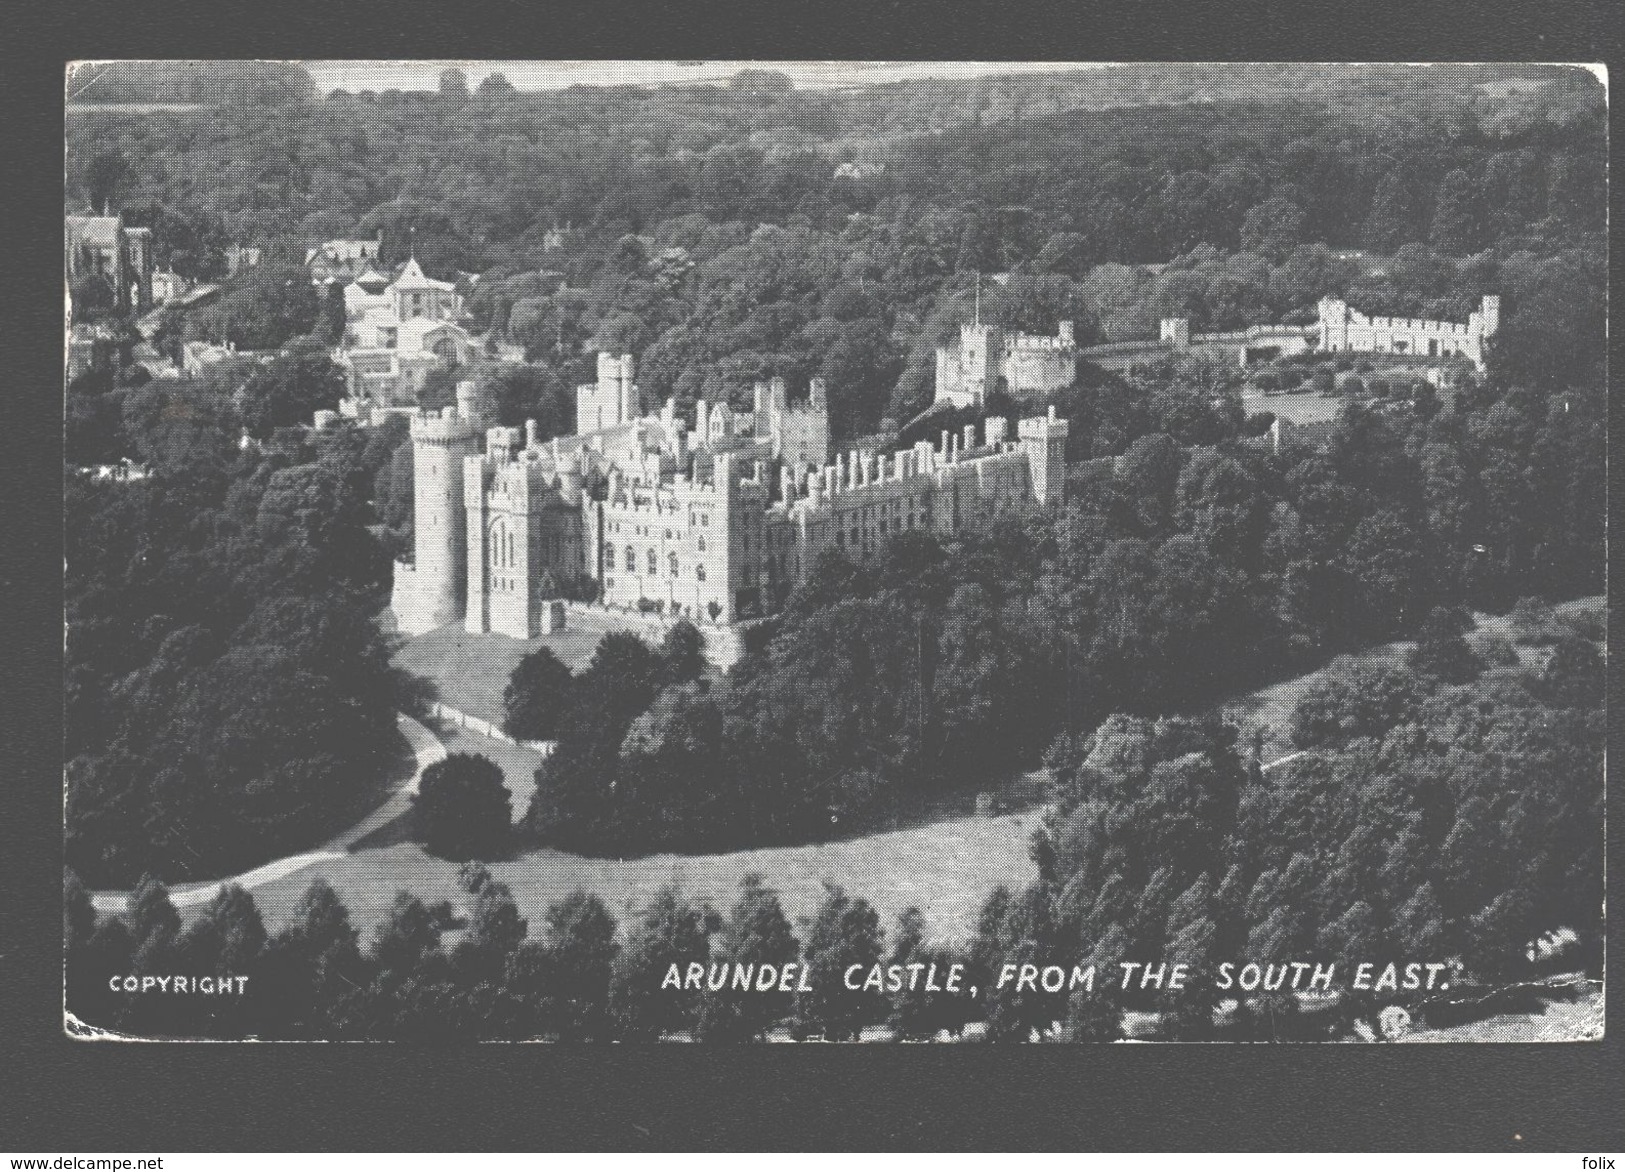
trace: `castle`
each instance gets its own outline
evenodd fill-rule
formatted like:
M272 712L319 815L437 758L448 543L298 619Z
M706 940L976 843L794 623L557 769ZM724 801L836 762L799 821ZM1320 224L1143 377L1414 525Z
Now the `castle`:
M1498 330L1500 301L1497 295L1485 295L1480 310L1472 313L1466 324L1420 319L1385 317L1368 317L1335 298L1323 298L1319 304L1319 349L1330 352L1347 351L1401 354L1430 357L1467 356L1481 372L1485 367L1483 341Z
M541 443L535 427L482 429L474 384L459 385L457 406L412 418L415 528L414 559L396 565L392 607L402 631L415 635L462 619L466 631L531 638L550 630L558 582L586 575L596 581L603 606L724 625L776 610L829 548L862 562L876 556L887 537L916 529L947 535L1004 515L1055 505L1063 498L1067 422L1049 415L1022 420L1012 440L1005 419L988 418L979 438L975 427L894 453L852 452L830 459L826 393L821 380L813 380L807 401L790 403L782 378L756 386L753 412L699 402L692 428L678 420L672 399L657 414L643 414L630 356L599 355L598 382L578 388L578 421L592 427Z
M1042 394L1070 385L1076 377L1077 351L1072 321L1060 321L1056 337L1004 332L997 327L982 322L978 319L961 325L959 347L939 347L936 352L935 403L947 402L957 407L982 405L987 394L997 388L998 380L1003 377L1008 393L1018 399Z

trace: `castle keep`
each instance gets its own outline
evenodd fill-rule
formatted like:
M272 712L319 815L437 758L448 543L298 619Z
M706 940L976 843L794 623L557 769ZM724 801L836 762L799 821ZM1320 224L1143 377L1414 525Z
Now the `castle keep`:
M1073 322L1060 321L1056 337L1004 332L997 327L977 321L960 325L960 346L937 348L935 402L950 402L954 407L981 406L987 394L997 388L998 380L1004 378L1008 394L1018 399L1040 395L1069 385L1075 380L1077 355Z
M593 427L542 443L535 427L481 429L473 383L460 384L457 407L413 418L415 547L412 563L396 563L392 605L402 630L413 635L462 619L466 630L531 638L550 628L549 600L558 597L560 583L587 575L596 581L605 606L725 625L778 609L825 549L839 549L860 562L875 556L888 536L917 529L945 535L1006 515L1058 504L1063 494L1067 423L1053 414L1022 420L1013 439L1001 417L894 454L855 451L830 458L826 391L815 378L805 402L790 402L782 378L757 386L751 413L698 402L692 428L679 421L671 399L655 414L643 415L630 356L600 355L597 382L577 389L578 421Z

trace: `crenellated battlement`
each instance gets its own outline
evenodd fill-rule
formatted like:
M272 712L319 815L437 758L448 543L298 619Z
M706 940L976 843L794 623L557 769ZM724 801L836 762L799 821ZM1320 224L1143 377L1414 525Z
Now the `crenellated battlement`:
M1465 356L1481 370L1485 367L1483 341L1497 332L1499 323L1499 296L1486 295L1466 323L1392 316L1367 316L1338 298L1326 297L1319 302L1318 340L1321 349L1330 353L1342 351L1406 354L1424 357Z
M935 400L960 407L980 405L1001 380L1007 392L1018 398L1046 393L1068 385L1075 379L1077 355L1073 322L1061 321L1056 336L1044 336L1015 332L1007 333L990 324L978 321L961 324L958 350L943 346L937 349Z

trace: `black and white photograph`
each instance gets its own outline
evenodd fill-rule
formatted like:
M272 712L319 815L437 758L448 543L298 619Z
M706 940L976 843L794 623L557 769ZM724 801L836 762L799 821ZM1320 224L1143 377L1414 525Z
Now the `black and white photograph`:
M799 60L73 60L65 67L62 1035L91 1051L132 1042L606 1044L1601 1043L1604 1032L1609 75L1602 65Z

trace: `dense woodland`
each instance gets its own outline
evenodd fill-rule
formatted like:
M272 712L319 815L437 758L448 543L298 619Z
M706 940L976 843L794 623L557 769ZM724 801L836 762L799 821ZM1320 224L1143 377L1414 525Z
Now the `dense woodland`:
M523 345L526 361L445 373L425 394L431 405L474 376L503 424L573 425L569 394L599 348L631 352L649 398L740 403L766 377L827 378L836 442L907 424L931 399L931 351L968 315L979 274L983 317L1051 333L1072 318L1083 342L1144 337L1176 313L1197 329L1309 319L1328 293L1370 312L1463 318L1485 292L1504 298L1486 375L1441 394L1423 385L1349 403L1324 449L1250 443L1270 422L1243 412L1238 372L1182 356L1122 373L1084 365L1052 401L1071 424L1067 506L1018 526L948 540L908 533L864 567L825 558L726 678L703 671L693 627L661 647L607 638L574 677L544 652L520 666L509 692L509 731L560 741L516 832L523 845L621 855L782 844L882 825L901 804L1047 763L1052 776L1038 881L993 895L970 960L979 964L1055 946L1082 956L1421 950L1462 958L1477 977L1520 971L1525 944L1567 927L1593 950L1600 928L1601 633L1546 626L1544 667L1518 667L1461 643L1464 608L1503 612L1602 591L1605 528L1605 107L1588 73L1552 70L1112 70L1095 76L794 91L768 77L730 86L523 93L447 80L440 91L315 97L282 73L234 78L235 90L185 72L103 80L69 116L70 210L110 202L154 229L159 263L225 286L204 309L164 316L155 344L225 338L246 355L197 379L150 379L141 365L84 374L68 390L68 459L73 466L131 457L151 472L143 481L69 476L68 495L68 863L89 887L130 886L145 872L171 883L237 870L309 844L363 809L399 749L392 713L422 698L371 620L388 597L388 555L408 538L411 469L403 429L295 428L343 394L322 346L337 336L334 308L312 295L302 249L326 238L384 233L386 261L413 247L430 274L460 281L492 354L498 341ZM548 912L548 928L529 941L504 894L478 892L472 926L448 952L437 944L449 920L405 897L380 938L365 950L331 895L314 889L290 932L268 941L245 892L181 930L155 879L142 884L128 918L94 925L70 902L72 945L161 967L176 949L246 948L254 964L302 966L298 1007L263 1005L217 1028L288 1036L750 1036L782 1021L840 1037L888 1016L959 1011L932 1003L779 1007L772 1022L699 998L669 1021L636 1001L627 968L680 949L798 947L758 890L728 920L675 894L620 934L586 895ZM1293 731L1313 759L1268 777L1223 723L1190 715L1333 656L1395 638L1421 638L1418 657L1386 677L1342 676L1306 701ZM1112 1036L1121 1017L1096 1004L1014 999L985 1007L994 1036ZM808 958L887 947L871 909L832 892ZM1283 1005L1169 1015L1167 1029L1288 1030ZM491 854L480 835L449 829L435 848L456 858ZM227 278L225 247L255 242L266 261ZM213 103L207 110L131 112L119 103ZM897 926L892 949L921 948L918 924Z

